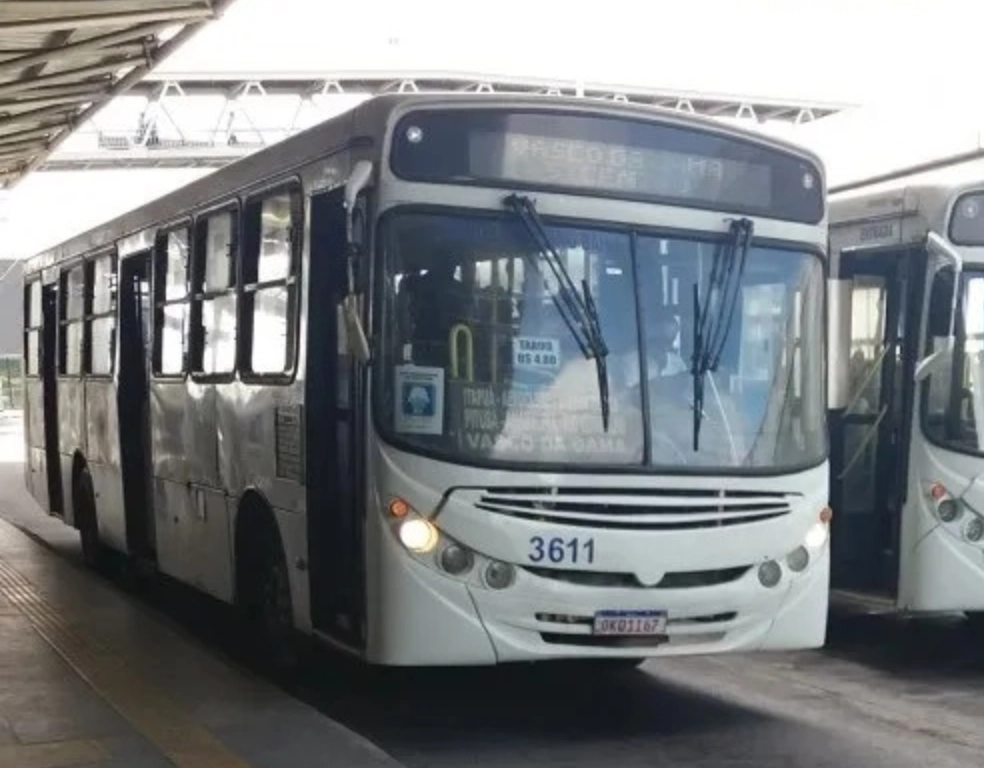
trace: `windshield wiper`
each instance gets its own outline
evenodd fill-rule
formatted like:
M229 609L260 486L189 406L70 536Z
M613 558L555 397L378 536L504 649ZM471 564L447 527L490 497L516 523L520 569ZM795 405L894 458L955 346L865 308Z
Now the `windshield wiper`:
M694 331L691 370L693 378L693 450L699 450L699 435L703 416L704 382L707 373L717 371L732 324L750 243L754 230L754 224L750 219L742 218L730 221L728 240L715 251L708 283L707 297L702 308L700 301L698 283L693 285Z
M549 238L533 202L529 197L512 193L503 199L504 205L515 213L522 223L557 281L557 292L547 289L554 304L578 345L585 358L595 360L597 370L603 427L608 432L610 408L607 362L608 349L602 334L598 312L587 281L582 279L582 292L579 293L566 267ZM529 253L523 252L532 268L543 276L538 263Z

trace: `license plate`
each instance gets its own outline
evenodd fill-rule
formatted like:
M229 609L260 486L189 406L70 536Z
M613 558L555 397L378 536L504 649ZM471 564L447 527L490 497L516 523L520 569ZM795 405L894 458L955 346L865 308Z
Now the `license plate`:
M593 635L618 636L657 636L666 634L667 615L665 611L598 611L594 616L593 629Z

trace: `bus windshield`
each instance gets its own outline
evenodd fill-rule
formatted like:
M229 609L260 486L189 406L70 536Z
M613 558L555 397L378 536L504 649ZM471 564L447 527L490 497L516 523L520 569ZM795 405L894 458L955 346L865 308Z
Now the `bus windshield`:
M606 348L611 422L604 428L595 362L586 358L552 299L555 277L516 216L397 211L388 215L383 228L379 364L376 392L377 421L385 436L410 449L465 463L541 466L583 465L705 471L803 467L823 460L826 446L822 376L822 268L820 258L805 251L754 246L749 249L729 334L717 369L706 373L700 445L694 450L693 376L691 372L695 283L703 302L716 249L724 246L724 239L666 237L546 221L546 232L576 286L586 282L595 303Z
M984 272L969 269L962 275L960 303L962 310L957 316L955 345L952 364L948 369L932 375L923 397L924 423L927 434L935 442L957 451L984 455L984 376ZM949 297L953 280L952 271L943 270L935 277L934 288L930 305L931 322L927 325L930 331L928 352L932 352L942 340L934 335L934 329L944 332L950 312Z

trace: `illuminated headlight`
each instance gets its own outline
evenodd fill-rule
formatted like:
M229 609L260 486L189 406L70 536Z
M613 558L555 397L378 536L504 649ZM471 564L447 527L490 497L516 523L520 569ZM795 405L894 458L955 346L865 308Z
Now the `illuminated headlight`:
M798 573L806 569L809 563L810 557L808 549L801 545L790 553L786 558L787 564L791 571Z
M416 553L425 553L434 549L438 543L439 535L437 528L427 520L416 518L403 521L399 527L399 537L402 544L409 550Z
M984 519L975 515L968 522L965 529L965 536L970 541L977 542L984 538Z
M774 587L780 582L782 574L781 567L778 562L771 560L767 560L760 565L758 571L758 577L761 584L768 588Z
M512 584L515 577L515 571L512 565L497 561L491 561L486 568L484 576L486 584L493 589L504 589L508 587Z
M440 554L439 562L442 569L446 572L452 575L460 575L470 571L474 564L474 556L471 551L460 545L452 543L445 547Z
M956 520L962 515L962 505L958 500L951 498L947 498L940 501L937 506L937 513L941 521L949 523Z
M810 549L820 549L827 543L829 536L829 526L821 521L813 525L807 532L804 538L804 545Z

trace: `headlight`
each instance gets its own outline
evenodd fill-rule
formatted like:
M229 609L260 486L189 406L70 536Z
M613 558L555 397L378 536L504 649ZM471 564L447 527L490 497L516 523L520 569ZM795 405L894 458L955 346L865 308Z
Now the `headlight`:
M787 565L791 571L798 573L806 569L809 563L810 557L809 552L806 547L801 545L791 552L787 557Z
M984 538L984 519L975 515L968 522L965 529L965 536L970 541L977 542Z
M760 565L758 571L758 577L761 584L768 588L776 586L781 579L782 573L781 566L775 560L767 560Z
M827 524L820 522L813 524L804 537L804 545L810 549L820 549L827 543L829 536L829 528Z
M511 564L492 560L487 566L485 572L485 582L490 588L498 590L507 588L512 584L515 577L515 570Z
M434 549L438 543L439 535L437 528L429 521L419 518L404 520L399 527L399 537L402 544L409 550L416 553L425 553Z
M444 547L440 554L439 561L441 568L446 572L452 575L460 575L469 571L474 566L474 556L470 550L463 546L455 543L451 543Z
M958 500L951 498L946 498L939 502L937 506L937 512L940 519L944 522L952 522L956 520L961 516L962 510L962 505Z

